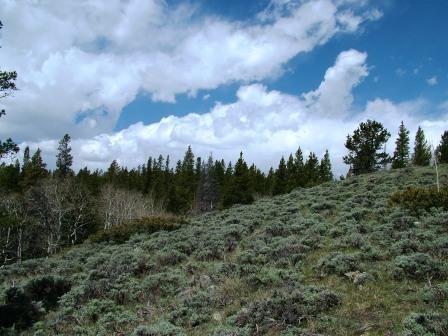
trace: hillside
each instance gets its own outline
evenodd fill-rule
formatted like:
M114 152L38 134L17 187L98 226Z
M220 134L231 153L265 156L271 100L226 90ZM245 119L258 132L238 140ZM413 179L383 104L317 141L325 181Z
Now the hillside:
M377 173L324 184L310 189L298 189L286 195L262 199L249 206L235 206L228 210L203 215L189 219L189 223L174 231L135 235L127 243L120 244L87 242L49 259L34 259L0 269L1 293L13 285L23 288L32 280L51 275L71 288L60 300L57 307L48 309L41 320L22 333L26 335L294 335L448 335L448 213L441 210L416 215L402 209L387 207L390 194L411 185L433 185L435 180L434 168L407 168L400 170ZM448 165L440 168L442 184L448 183Z

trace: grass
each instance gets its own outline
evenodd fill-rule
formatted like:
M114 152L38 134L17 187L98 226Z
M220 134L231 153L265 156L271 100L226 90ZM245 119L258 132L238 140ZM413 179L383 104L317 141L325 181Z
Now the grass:
M309 189L301 189L273 198L263 198L251 205L233 207L225 211L202 214L174 227L167 223L170 229L147 234L140 231L129 237L127 233L114 242L87 242L52 258L30 260L0 269L1 293L13 284L23 288L33 279L47 274L70 282L71 290L60 298L58 306L43 313L40 320L31 328L9 334L38 335L264 335L445 335L446 326L442 322L448 311L447 298L438 292L439 301L428 300L428 289L447 282L448 266L448 213L441 209L430 209L417 214L406 209L388 206L390 195L411 186L431 186L435 181L433 169L427 167L375 173L326 184ZM317 311L327 290L341 298L339 303ZM366 281L357 285L344 274L348 270L365 274ZM448 167L440 165L441 184L448 183ZM397 279L397 257L407 270ZM436 273L425 264L421 262L432 261L438 268ZM300 319L291 318L288 311L302 314ZM423 319L412 313L427 314L426 322L419 324ZM423 276L414 280L413 271Z

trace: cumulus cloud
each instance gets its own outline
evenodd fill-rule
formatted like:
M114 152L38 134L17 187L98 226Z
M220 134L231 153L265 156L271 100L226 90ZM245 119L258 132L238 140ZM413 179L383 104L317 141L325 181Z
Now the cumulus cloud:
M16 69L19 75L18 86L20 90L15 97L2 102L11 113L0 125L1 134L25 140L33 140L60 136L65 130L77 137L87 137L112 130L124 106L129 103L142 91L149 93L154 100L173 102L177 94L186 93L194 96L199 89L211 90L223 84L239 81L245 83L279 75L288 61L299 53L308 52L325 43L337 33L351 33L358 30L364 21L379 19L380 12L353 5L347 10L347 1L326 0L304 1L276 1L259 15L257 21L239 22L213 16L206 17L199 15L193 5L170 6L163 0L144 1L140 0L98 2L94 1L57 1L49 2L5 0L0 8L0 15L4 24L0 62L5 69Z
M420 99L398 103L378 98L368 102L362 110L355 113L351 105L353 90L367 74L366 53L353 50L341 52L335 62L326 72L322 82L316 90L300 95L292 95L273 90L268 90L264 85L254 84L241 86L237 93L235 102L228 104L217 103L207 114L192 114L182 117L171 116L163 119L159 122L147 125L137 123L119 132L113 133L106 133L90 138L75 140L73 144L77 168L87 165L92 168L103 168L108 166L113 159L118 159L120 164L133 167L144 162L149 155L170 154L172 162L181 158L188 144L192 145L195 153L203 157L212 152L217 157L223 157L227 160L235 160L240 150L244 152L247 160L266 170L278 161L281 156L295 151L300 144L305 153L313 151L322 156L327 147L333 160L335 173L340 174L346 172L346 167L342 162L342 157L345 153L344 143L346 136L354 130L360 122L370 118L381 121L393 134L386 148L392 153L399 124L402 119L413 134L420 124L432 143L437 143L443 130L448 129L448 113L435 120L428 120L423 113L428 107L429 102ZM46 154L50 161L54 161L56 144L50 151L47 144ZM33 143L31 147L36 148L41 143ZM329 104L333 98L333 105Z

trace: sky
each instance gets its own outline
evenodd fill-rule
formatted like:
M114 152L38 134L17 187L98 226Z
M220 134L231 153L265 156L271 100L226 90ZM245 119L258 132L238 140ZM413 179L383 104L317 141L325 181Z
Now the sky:
M5 26L0 33L0 69L18 71L17 90L11 97L0 100L0 108L7 109L7 115L0 120L0 139L11 137L23 147L41 148L49 167L54 167L57 142L66 133L71 134L75 168L107 168L113 159L130 168L145 162L149 156L170 155L173 162L183 156L187 146L191 145L195 154L235 161L242 150L246 160L266 170L300 146L306 154L313 150L320 157L328 148L335 174L345 173L347 169L342 160L345 139L361 122L371 118L382 122L392 134L386 149L392 152L399 124L403 120L413 137L418 126L422 126L430 143L437 144L443 131L448 129L448 20L448 0L317 0L313 1L275 0L248 1L230 0L113 0L107 1L79 0L51 1L1 0L0 19Z

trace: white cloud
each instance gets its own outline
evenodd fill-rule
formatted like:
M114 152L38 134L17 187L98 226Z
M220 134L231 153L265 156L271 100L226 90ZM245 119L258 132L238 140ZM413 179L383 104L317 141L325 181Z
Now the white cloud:
M237 81L248 82L276 76L281 73L285 64L297 54L311 51L317 46L325 43L337 33L358 31L362 22L379 18L379 11L365 9L347 11L346 1L322 0L300 2L276 0L276 7L263 12L263 19L249 22L237 22L215 17L198 17L192 5L168 6L164 0L145 1L141 0L96 2L92 1L59 1L45 2L5 0L0 8L0 15L6 27L2 30L2 48L0 63L6 69L16 69L19 75L18 91L15 97L2 101L10 115L0 123L0 134L26 140L33 140L59 136L68 131L76 137L86 137L112 130L124 106L133 100L141 90L149 93L154 100L175 101L175 94L186 93L194 96L199 89L210 90L220 85ZM354 10L360 7L351 4Z
M269 91L265 86L258 84L244 85L238 90L235 102L230 104L216 104L207 114L192 114L182 117L171 116L149 125L137 123L119 132L102 134L91 138L75 140L73 144L77 168L87 165L93 168L103 168L108 166L113 159L118 159L121 164L132 167L144 162L149 155L170 154L173 162L182 157L187 145L191 144L195 153L203 157L213 152L216 157L223 157L227 160L235 160L240 150L244 151L247 161L254 162L264 170L277 162L281 156L295 151L299 144L305 152L313 151L320 155L328 148L337 174L345 173L346 167L342 162L342 157L346 152L344 146L346 135L352 132L360 122L369 118L381 121L391 131L392 136L388 144L388 151L393 151L395 138L400 121L403 120L413 135L419 124L423 127L430 141L437 143L443 130L448 129L448 113L436 120L428 120L423 113L428 107L428 102L422 99L398 103L379 98L368 102L363 110L355 114L351 106L353 90L367 74L366 54L355 50L347 50L338 56L334 65L328 69L322 82L316 90L299 96L290 95L273 90ZM47 158L53 163L56 147L55 143L52 151L46 151ZM334 97L333 106L329 105L329 97ZM33 149L41 144L33 143Z
M438 81L437 76L433 76L433 77L427 79L427 84L431 86L434 86L438 84Z

